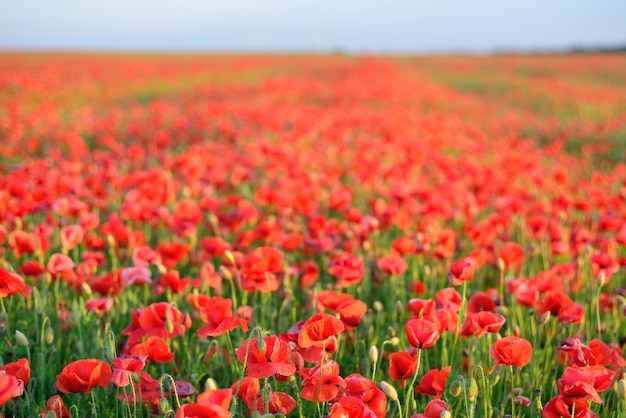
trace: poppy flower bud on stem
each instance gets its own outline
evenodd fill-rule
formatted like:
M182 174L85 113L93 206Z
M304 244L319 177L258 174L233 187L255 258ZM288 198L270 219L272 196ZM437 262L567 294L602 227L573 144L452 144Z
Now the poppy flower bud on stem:
M225 256L229 263L234 266L236 265L236 261L234 255L230 250L226 250L224 253Z
M208 378L205 383L205 386L206 390L216 390L218 387L216 381L212 378Z
M219 272L221 276L227 280L232 280L233 278L232 273L229 269L224 266L220 266L219 268Z
M381 381L380 384L380 388L390 400L395 401L399 400L398 399L398 394L396 390L392 385L385 381Z
M467 397L470 402L475 402L477 398L478 394L478 388L477 381L472 376L466 383L466 389Z
M377 347L374 345L372 345L369 350L369 357L371 362L375 364L378 360L378 355L379 355Z
M374 301L373 306L374 310L378 313L383 311L384 307L382 303L382 302L378 301Z
M617 390L618 398L621 402L626 402L626 377L622 377L618 382L618 386Z
M453 397L457 397L461 394L463 387L462 389L463 382L463 378L460 374L455 381L450 385L450 390L449 388L450 393Z
M17 330L15 332L15 337L17 344L23 347L28 347L29 343L28 338L21 332Z

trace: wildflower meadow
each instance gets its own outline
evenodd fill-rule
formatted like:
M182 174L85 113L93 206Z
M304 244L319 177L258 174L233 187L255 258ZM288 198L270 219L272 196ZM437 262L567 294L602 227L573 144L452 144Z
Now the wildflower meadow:
M624 54L450 56L252 55L65 54L4 53L0 55L0 417L78 418L83 417L161 417L438 418L463 417L626 418L626 58Z

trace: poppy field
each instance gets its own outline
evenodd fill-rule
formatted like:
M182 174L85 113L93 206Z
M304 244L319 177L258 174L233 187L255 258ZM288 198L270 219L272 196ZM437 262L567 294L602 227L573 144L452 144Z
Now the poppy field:
M407 57L323 56L12 54L0 54L0 417L297 417L364 418L529 417L626 418L626 90L626 55L612 54Z

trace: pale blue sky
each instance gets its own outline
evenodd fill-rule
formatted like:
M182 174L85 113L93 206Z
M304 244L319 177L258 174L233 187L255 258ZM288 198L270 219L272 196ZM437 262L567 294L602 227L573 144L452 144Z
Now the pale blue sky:
M565 48L575 45L626 45L626 0L378 0L260 0L256 1L170 0L0 0L0 49L60 49L216 51L326 51L339 49L352 52L447 52L454 51L485 52L504 49L519 50Z

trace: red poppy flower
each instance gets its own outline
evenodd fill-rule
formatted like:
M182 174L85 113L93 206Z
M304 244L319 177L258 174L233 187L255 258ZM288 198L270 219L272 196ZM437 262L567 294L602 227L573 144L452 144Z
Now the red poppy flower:
M156 251L151 248L147 246L138 246L133 249L132 258L134 266L139 267L148 267L149 265L153 265L157 266L162 265L162 259L160 255Z
M1 367L0 366L0 370L4 371L6 374L15 376L17 378L22 381L25 387L28 385L30 377L30 366L28 361L25 357L15 362L8 363Z
M122 287L132 286L130 285L138 286L152 283L151 274L150 270L144 266L138 266L134 267L124 268L120 271L120 283Z
M520 369L529 363L532 357L532 346L530 342L524 339L513 336L505 337L495 342L490 349L490 356L496 361L496 365L514 365L519 367Z
M185 243L167 242L161 242L156 246L156 251L161 257L163 266L167 269L172 269L180 262L189 254L189 245Z
M405 327L409 343L416 348L428 348L434 345L440 334L437 325L430 321L422 319L413 319L406 322Z
M336 398L340 393L340 388L346 388L346 382L339 375L340 369L338 364L334 360L329 360L311 369L302 369L302 389L300 395L302 398L313 402L327 402Z
M342 321L330 315L321 313L323 314L315 314L304 323L300 332L298 339L298 344L304 348L312 347L319 348L327 348L333 346L333 340L335 340L335 336L343 332L345 328Z
M163 338L156 336L151 336L143 343L138 344L132 347L130 351L132 355L141 356L145 356L150 361L158 363L167 363L173 361L174 357L174 353L170 351L168 344Z
M424 395L431 396L437 399L440 399L445 389L446 383L452 366L447 366L440 370L436 369L431 370L424 375L421 380L419 385L416 388L416 392Z
M440 418L443 413L447 411L451 411L451 409L447 406L446 402L438 399L436 399L429 402L426 407L423 414L417 414L411 417L414 418Z
M472 314L467 318L461 330L461 336L466 337L474 335L479 336L486 332L490 333L494 333L499 331L505 323L506 319L505 317L499 314L485 311Z
M238 398L242 400L248 405L253 405L255 401L255 397L258 396L260 389L260 383L258 378L248 377L244 377L231 385L231 389L233 390L233 394Z
M297 405L296 401L288 394L281 392L270 392L268 399L268 414L288 414L295 409ZM263 396L257 396L255 404L250 406L251 411L265 412L265 400Z
M27 261L18 269L24 276L31 277L37 277L46 271L45 269L39 262L30 260L32 261Z
M32 288L26 285L22 277L15 273L10 272L6 270L2 267L0 267L0 299L10 295L15 295L20 293L25 296L30 295Z
M364 315L367 311L367 305L361 301L348 294L340 293L330 290L320 292L317 299L318 305L339 314L341 320L349 331L358 325Z
M46 403L46 410L41 410L42 414L42 418L47 417L51 410L56 418L69 417L71 416L60 395L54 395L48 399Z
M277 375L286 377L295 373L296 369L289 345L285 341L280 339L276 336L270 336L262 340L254 339L244 340L236 351L237 359L242 363L246 363L246 374L251 377L264 378Z
M386 256L379 259L377 263L378 268L384 272L391 275L399 275L403 273L407 270L408 266L406 262L401 257L397 256Z
M22 395L24 390L24 385L23 381L19 379L15 376L10 374L0 374L0 407L6 403L11 399Z
M129 355L122 355L122 356L111 360L113 368L111 380L117 387L124 387L130 384L131 374L140 372L145 367L147 356Z
M157 295L161 295L166 289L170 289L171 292L181 295L183 294L189 285L190 279L187 277L180 279L180 272L176 270L171 270L161 275L153 284Z
M29 233L22 230L15 230L10 233L8 241L8 246L12 249L14 253L16 258L20 257L24 254L33 254L39 245L39 239L37 235L33 233Z
M512 242L507 242L502 245L499 252L499 258L503 260L507 269L513 266L519 266L524 260L524 252L522 248L519 244Z
M85 393L98 386L105 387L109 384L111 377L112 371L109 365L96 359L85 359L75 361L70 363L64 367L61 373L57 375L56 386L59 391L67 394L76 393Z
M144 309L137 311L136 322L133 317L133 324L122 332L123 335L129 335L130 331L136 335L131 335L131 339L143 336L149 337L152 336L158 336L164 338L172 338L183 335L190 325L191 320L188 314L184 315L175 307L166 302L159 302L150 305Z
M197 333L200 338L205 338L208 336L215 337L234 330L241 325L244 332L248 332L248 320L233 316L232 309L232 300L216 296L216 297L207 298L200 307L200 318L206 325L198 329Z
M412 254L416 251L417 245L416 241L409 237L399 237L393 241L392 246L392 250L401 256L404 255Z
M200 244L209 257L213 257L220 256L224 254L226 250L232 250L232 246L220 238L212 237L214 238L203 238L200 242Z
M595 381L594 375L590 372L572 367L567 367L558 381L559 391L560 395L567 398L587 398L596 403L601 403L602 401L594 385Z
M339 279L339 286L344 287L349 287L354 284L360 282L364 274L364 269L362 260L355 256L346 252L342 252L334 257L333 258L328 269L329 274Z
M94 313L99 314L109 312L114 302L113 298L98 298L94 299L90 299L85 302L85 306L86 310Z
M82 226L78 225L70 225L62 228L60 232L61 242L63 249L67 251L72 250L82 242L84 238L85 232Z
M589 409L588 401L584 398L566 398L560 395L551 399L544 407L542 411L542 418L595 418L596 414ZM574 410L574 414L572 414L572 410Z
M416 370L418 365L416 356L414 356L407 352L394 352L389 357L389 362L388 373L390 378L396 381L404 381L412 377Z
M319 276L320 270L316 263L312 261L308 260L301 265L300 270L301 270L300 277L300 288L304 289L313 285L317 280Z
M460 286L463 282L471 280L474 276L475 268L473 261L470 259L462 259L455 261L451 264L450 269L448 276L450 283L456 286Z
M355 372L345 378L346 385L345 390L346 395L350 397L356 397L362 401L366 409L366 413L370 411L378 418L384 418L386 415L387 399L384 393L376 385L376 383Z
M338 401L333 404L328 418L361 418L368 417L368 410L362 400L356 397L350 396L342 396Z
M71 258L63 254L56 253L51 256L47 264L47 270L55 279L60 276L64 276L72 273L75 265Z

